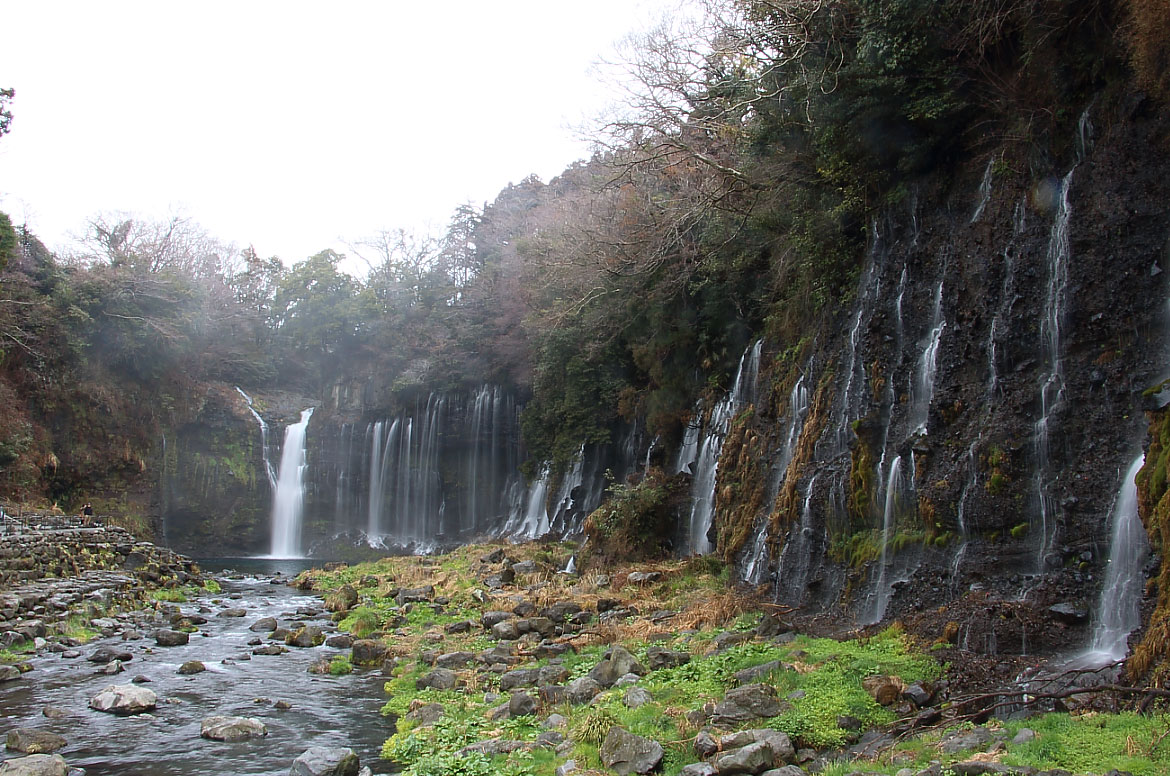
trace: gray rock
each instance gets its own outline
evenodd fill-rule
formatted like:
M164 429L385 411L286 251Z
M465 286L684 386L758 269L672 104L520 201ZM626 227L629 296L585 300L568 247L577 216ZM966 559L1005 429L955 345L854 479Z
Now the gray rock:
M568 684L567 689L569 701L574 704L579 705L589 703L603 689L597 681L587 676L572 681Z
M719 741L707 730L702 730L697 733L694 743L694 749L697 755L703 758L709 757L719 751L720 747Z
M769 746L763 743L750 743L739 748L726 751L715 758L713 763L720 776L730 776L734 774L757 774L776 765L774 754Z
M212 740L230 742L238 742L257 737L264 737L269 733L265 724L258 719L235 716L211 716L202 720L200 731L201 737Z
M660 581L663 578L661 572L632 572L627 577L627 581L632 584L647 584Z
M734 646L748 642L753 638L753 634L749 632L730 631L732 632L724 632L715 637L713 644L715 651L720 652Z
M626 674L632 673L640 676L646 673L645 669L624 647L614 646L609 651L606 658L600 662L587 674L605 688L612 687L618 679Z
M115 675L124 671L125 670L121 661L117 660L114 660L94 672L100 675Z
M416 689L420 689L431 688L441 690L446 690L455 688L457 681L457 676L453 670L441 668L436 668L416 680Z
M0 776L68 776L69 770L66 761L58 754L34 754L25 757L11 759L0 763Z
M221 618L241 618L246 616L246 610L242 608L227 608L220 611L217 616Z
M352 643L351 663L358 666L379 665L384 661L388 654L388 649L385 644L380 641L371 639L358 639Z
M558 766L554 772L554 776L568 776L578 770L578 768L575 760L570 759Z
M442 704L438 703L422 704L405 715L406 719L413 721L420 727L426 727L434 725L442 716L445 710Z
M536 563L530 560L526 560L515 563L511 567L512 571L517 575L524 574L533 574L537 572L538 568Z
M1087 610L1075 604L1068 602L1062 602L1049 607L1047 611L1056 620L1063 623L1073 625L1084 623L1088 620L1089 614Z
M522 634L514 621L509 620L497 623L491 627L492 638L503 641L512 641L518 639Z
M623 702L626 707L634 709L652 701L652 697L650 693L643 688L635 686L629 686L623 696Z
M434 665L441 668L457 668L464 667L475 659L475 653L467 651L458 651L441 655L436 658Z
M88 706L95 710L120 715L132 715L154 710L157 705L157 696L153 691L139 686L131 685L109 685L91 699Z
M278 620L273 617L265 617L258 620L249 626L249 630L253 632L270 633L278 628Z
M201 661L195 660L185 662L178 668L178 673L182 675L192 675L206 671L206 667Z
M278 644L269 644L257 647L252 650L252 655L263 656L272 656L284 654L289 651L287 648Z
M481 623L485 629L490 629L497 624L514 618L515 616L511 611L492 610L484 612L481 618Z
M21 674L20 670L16 666L8 665L0 665L0 682L12 681L20 678Z
M756 682L775 672L784 671L794 671L793 667L777 660L746 668L736 672L733 676L737 684L748 684Z
M67 742L63 737L49 731L35 728L16 728L8 731L6 739L6 749L26 754L50 754L66 746Z
M750 744L761 744L767 747L772 753L775 764L791 762L795 759L795 750L788 735L784 732L766 728L744 730L722 736L720 740L720 749L729 750L744 747Z
M70 712L63 708L47 705L42 709L43 716L49 719L65 719L71 716Z
M757 719L772 717L782 713L784 706L778 701L775 688L765 684L750 684L727 691L724 700L715 706L711 718L712 723L719 726L733 726Z
M163 647L181 646L189 643L189 633L167 629L160 629L153 634L156 644Z
M324 643L325 639L325 635L319 627L313 626L303 626L284 640L287 645L299 648L309 648L318 646Z
M647 650L647 668L651 671L679 666L688 663L691 659L690 653L682 651L674 651L658 646L650 646Z
M506 692L515 688L533 686L537 685L540 681L540 669L536 668L528 668L524 669L517 669L504 673L500 679L500 690Z
M1021 728L1011 740L1011 745L1020 745L1028 743L1035 740L1038 737L1036 732L1029 728Z
M357 776L360 768L359 758L351 748L311 747L293 761L289 776Z
M990 731L983 727L976 727L970 730L964 730L954 731L945 735L941 740L939 746L943 753L951 755L964 751L982 748L991 742L993 737Z
M133 656L129 651L115 649L108 646L104 646L97 649L87 657L87 660L94 663L107 664L114 661L126 662L132 660Z
M434 598L435 591L433 585L427 585L422 587L400 590L395 599L398 606L402 606L407 603L419 603L429 601Z
M807 776L807 772L798 766L789 764L782 767L768 770L759 776Z
M511 694L508 705L509 716L513 718L535 714L537 709L537 701L525 692L516 692Z
M353 637L347 634L336 634L326 639L325 643L327 647L338 649L351 649L354 642Z
M622 776L633 773L644 774L654 770L660 765L665 751L658 742L632 734L615 725L611 727L599 751L602 763Z
M704 762L686 765L681 770L679 776L717 776L718 772L713 764Z

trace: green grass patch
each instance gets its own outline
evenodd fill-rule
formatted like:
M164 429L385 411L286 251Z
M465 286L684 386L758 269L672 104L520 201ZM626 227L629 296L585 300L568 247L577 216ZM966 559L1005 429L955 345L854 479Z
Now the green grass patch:
M178 588L168 588L150 591L149 598L154 601L174 603L186 603L188 599L184 591Z
M1078 716L1054 713L1024 721L1013 721L1006 724L1009 741L1020 728L1028 727L1037 733L1037 738L1031 742L1010 746L1003 760L1006 764L1036 767L1043 770L1062 769L1077 773L1106 773L1113 769L1130 772L1135 776L1160 776L1170 772L1170 736L1162 740L1169 723L1165 716L1144 716L1127 712L1118 714L1097 714Z

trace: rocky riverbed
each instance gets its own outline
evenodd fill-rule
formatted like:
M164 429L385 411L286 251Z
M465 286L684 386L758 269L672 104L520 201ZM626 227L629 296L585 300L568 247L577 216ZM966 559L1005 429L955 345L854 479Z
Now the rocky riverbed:
M85 774L280 774L357 773L356 761L378 767L378 751L390 731L378 710L384 702L381 676L374 670L336 677L308 672L311 664L347 651L322 643L335 629L318 598L261 576L225 575L208 588L182 587L185 602L152 601L145 609L112 605L110 591L135 584L132 573L91 572L76 580L43 580L8 593L7 602L34 603L29 612L50 615L67 600L93 614L101 607L104 615L86 620L100 634L86 641L30 625L27 618L10 619L34 639L28 652L0 686L0 704L9 739L0 773L64 773L82 768ZM322 634L320 639L297 640L297 631Z

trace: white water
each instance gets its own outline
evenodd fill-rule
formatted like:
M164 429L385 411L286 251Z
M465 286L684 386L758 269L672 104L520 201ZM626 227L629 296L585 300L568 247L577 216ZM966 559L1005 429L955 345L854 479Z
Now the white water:
M707 536L713 518L718 460L731 420L747 405L754 401L763 340L759 340L741 356L733 388L726 397L715 405L698 444L697 456L692 465L691 506L685 551L689 554L706 554L713 550Z
M1139 455L1131 464L1124 476L1112 512L1112 534L1109 560L1095 618L1090 653L1101 656L1103 664L1124 659L1128 652L1128 637L1140 624L1140 606L1143 590L1142 570L1149 553L1148 538L1138 513L1136 477L1144 462L1144 455Z
M878 577L871 595L872 604L868 623L878 623L884 615L892 594L892 582L889 578L889 556L890 544L895 532L897 515L901 507L902 492L901 471L902 458L899 454L892 462L886 487L884 504Z
M1067 302L1070 209L1068 194L1075 166L1061 182L1057 209L1047 250L1048 280L1040 322L1040 351L1049 368L1040 385L1041 414L1035 425L1034 447L1036 463L1035 483L1038 506L1038 535L1037 565L1041 568L1055 539L1056 527L1050 468L1050 429L1052 415L1063 400L1064 386L1062 326Z
M935 292L931 327L924 341L923 349L915 375L911 421L912 433L927 433L930 406L933 398L935 377L937 368L937 358L942 334L946 324L942 309L943 281L940 280Z
M275 494L271 518L272 526L271 558L298 558L303 557L300 541L304 494L303 479L306 466L306 449L307 427L314 408L302 410L300 422L287 426L280 465L276 480Z
M268 440L268 425L253 406L253 401L250 396L237 386L236 389L245 400L249 410L260 426L261 432L261 451L265 472L271 488L275 494L277 484L277 474L270 460Z
M993 156L988 162L979 188L979 202L969 222L973 224L980 219L990 199L992 191L992 187L993 167L996 160Z

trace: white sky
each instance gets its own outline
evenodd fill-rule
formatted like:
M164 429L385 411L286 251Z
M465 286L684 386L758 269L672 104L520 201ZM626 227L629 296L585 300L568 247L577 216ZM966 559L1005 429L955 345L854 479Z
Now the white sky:
M31 228L50 248L63 249L96 213L126 212L151 218L187 215L215 237L293 263L329 246L337 250L383 229L442 230L458 204L480 207L507 185L534 173L547 181L590 150L574 129L610 100L590 66L630 32L645 28L679 0L393 0L369 1L211 0L74 1L7 0L0 37L0 88L16 88L11 133L0 139L0 209Z

